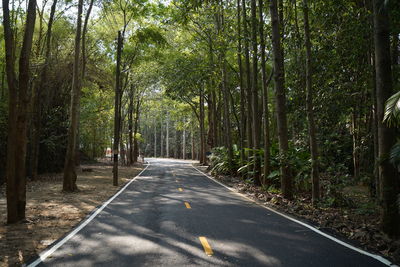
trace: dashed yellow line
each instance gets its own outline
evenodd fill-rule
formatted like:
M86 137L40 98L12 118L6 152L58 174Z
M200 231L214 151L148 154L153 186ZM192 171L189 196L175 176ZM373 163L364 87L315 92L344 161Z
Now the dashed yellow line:
M187 202L184 203L187 209L191 209L191 207L189 203Z
M203 247L206 254L206 255L211 256L213 255L213 253L212 249L207 240L206 237L201 236L200 238L199 236L199 239Z
M181 193L183 190L182 188L178 188L178 189Z

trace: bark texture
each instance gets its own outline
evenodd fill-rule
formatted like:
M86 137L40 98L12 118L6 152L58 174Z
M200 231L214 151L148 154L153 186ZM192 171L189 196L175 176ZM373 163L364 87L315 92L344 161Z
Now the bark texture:
M398 207L396 203L399 191L399 181L398 172L395 168L389 161L390 148L396 143L395 129L388 127L383 121L386 100L392 95L392 77L389 34L390 35L389 17L387 7L384 0L374 0L374 33L375 55L376 77L376 88L378 128L378 136L379 156L380 190L382 210L381 217L382 228L384 232L391 236L395 237L400 235L400 216Z
M81 92L80 83L80 74L79 70L80 62L80 52L81 42L82 22L83 0L79 0L78 7L77 26L75 40L74 64L73 69L73 76L71 94L70 121L68 132L68 142L64 168L63 187L63 191L70 192L76 191L78 189L76 183L77 178L76 169L76 144L79 120L79 112Z
M312 78L312 58L310 37L309 16L308 0L303 0L304 29L305 37L306 59L306 105L308 125L309 141L311 157L311 162L312 198L312 203L315 205L318 200L320 196L319 183L319 169L318 150L316 134L316 129L314 117L313 97Z
M29 0L28 4L24 35L19 58L19 71L18 80L15 71L15 60L14 31L10 19L9 0L3 0L3 22L5 46L7 82L9 91L9 112L7 154L7 186L6 190L7 198L7 223L15 223L25 219L26 196L26 157L27 137L28 109L30 98L28 93L30 76L29 67L36 14L36 0Z
M277 0L271 0L270 4L270 8L272 32L272 45L274 73L274 79L275 95L277 119L278 137L279 143L280 159L281 187L282 193L285 198L290 199L293 197L293 190L292 179L289 166L287 161L288 151L288 132L287 128L286 105L285 78L284 80L284 62L281 42L280 21L278 14Z

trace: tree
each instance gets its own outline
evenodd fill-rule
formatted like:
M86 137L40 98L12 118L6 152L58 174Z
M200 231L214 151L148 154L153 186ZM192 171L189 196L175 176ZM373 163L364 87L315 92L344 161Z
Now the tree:
M123 39L122 35L120 31L118 31L117 46L117 53L116 76L115 91L114 122L114 129L113 152L113 185L118 187L118 168L119 146L120 137L121 121L121 84L120 86L121 80L121 59L122 51Z
M63 191L68 192L73 192L79 189L76 184L77 177L76 170L76 148L77 136L79 121L79 112L81 92L81 85L80 80L81 74L79 70L80 62L82 23L83 0L79 0L78 4L77 25L75 38L73 75L71 93L70 120L69 128L68 133L68 143L66 155L64 168L63 187Z
M374 34L375 54L377 102L378 136L380 165L379 165L381 197L382 201L382 212L381 214L382 228L389 236L400 236L400 214L396 203L399 190L399 185L398 172L394 166L390 163L388 156L392 147L395 143L396 139L395 129L391 128L383 122L386 100L392 95L392 78L389 34L390 32L388 10L384 0L373 0L374 20Z
M258 54L257 31L257 13L256 0L251 0L251 26L252 30L251 34L252 44L252 57L253 61L252 68L252 87L251 91L252 99L252 111L253 133L253 138L254 160L254 180L257 185L261 185L261 163L260 154L258 150L260 149L260 126L258 100L259 97L258 92Z
M319 199L320 194L319 189L319 166L318 151L315 125L314 116L313 98L312 77L312 57L311 52L310 29L308 15L309 9L307 0L303 0L304 30L305 39L306 57L306 104L308 125L309 141L311 157L311 169L312 191L312 201L314 205Z
M7 154L7 223L15 223L25 219L26 195L26 156L27 134L29 95L28 91L29 89L30 73L29 69L30 59L36 14L36 0L30 0L28 3L23 41L19 58L19 72L18 79L16 74L14 57L16 50L14 39L14 32L13 25L10 18L9 1L3 0L3 21L5 45L7 82L9 93L9 110L8 131Z
M264 178L262 182L264 184L266 183L266 179L270 172L270 132L269 125L270 121L269 119L268 96L268 87L272 77L268 78L267 77L266 63L265 38L264 33L263 4L263 0L259 0L259 31L260 41L261 59L260 57L261 63L262 87L263 91L262 98L263 111L264 127L264 166L263 170Z
M270 5L270 9L272 33L272 39L274 74L274 81L276 104L278 135L279 142L280 160L281 184L282 192L284 197L290 199L293 197L292 179L291 176L287 159L288 155L288 136L287 129L286 106L285 80L284 77L284 60L282 56L281 37L280 29L281 27L278 13L277 0L271 0Z

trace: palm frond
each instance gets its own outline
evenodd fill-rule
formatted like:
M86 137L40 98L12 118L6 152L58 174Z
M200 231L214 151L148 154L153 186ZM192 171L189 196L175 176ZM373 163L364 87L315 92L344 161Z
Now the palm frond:
M393 95L386 101L385 108L384 118L383 121L388 124L388 126L400 125L400 91Z

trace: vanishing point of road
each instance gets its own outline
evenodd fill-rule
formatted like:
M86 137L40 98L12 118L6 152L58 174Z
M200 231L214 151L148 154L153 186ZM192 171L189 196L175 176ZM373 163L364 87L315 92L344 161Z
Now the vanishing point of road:
M29 266L198 266L286 266L305 267L316 266L320 267L331 266L387 266L371 256L365 255L330 239L309 228L250 201L220 185L193 168L190 162L170 159L149 159L149 166L134 181L129 184L116 196L79 225L67 236L59 241L42 254L42 259L38 259Z

